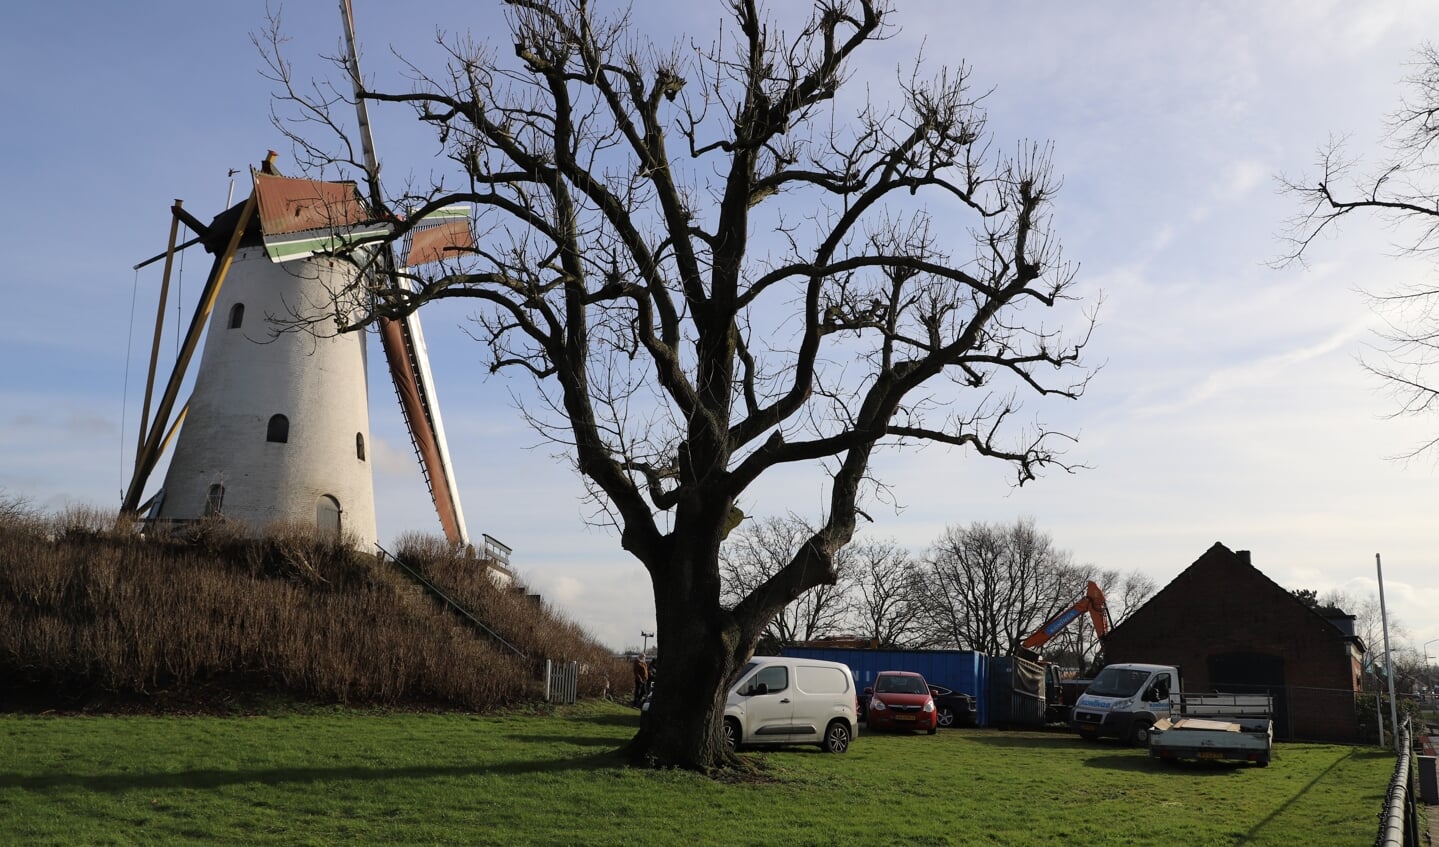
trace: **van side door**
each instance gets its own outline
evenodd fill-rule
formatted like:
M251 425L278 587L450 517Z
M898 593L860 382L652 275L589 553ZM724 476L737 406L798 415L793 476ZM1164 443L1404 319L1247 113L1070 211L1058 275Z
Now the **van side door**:
M745 742L770 743L788 740L793 733L792 724L795 691L790 668L787 664L769 664L760 668L736 690L745 712L743 737Z

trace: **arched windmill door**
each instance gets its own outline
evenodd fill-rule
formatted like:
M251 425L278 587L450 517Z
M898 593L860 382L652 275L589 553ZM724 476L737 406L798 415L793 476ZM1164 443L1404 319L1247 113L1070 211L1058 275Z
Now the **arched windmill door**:
M330 495L324 495L319 498L317 506L317 527L321 535L329 537L338 537L341 533L341 509L338 500Z

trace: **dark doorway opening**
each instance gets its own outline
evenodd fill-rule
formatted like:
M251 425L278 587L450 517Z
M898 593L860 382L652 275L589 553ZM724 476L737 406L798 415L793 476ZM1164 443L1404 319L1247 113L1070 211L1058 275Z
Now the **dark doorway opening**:
M1230 693L1262 693L1272 695L1274 704L1274 734L1276 739L1290 739L1291 735L1284 671L1284 661L1282 657L1269 654L1245 652L1210 655L1207 662L1211 684L1217 692Z

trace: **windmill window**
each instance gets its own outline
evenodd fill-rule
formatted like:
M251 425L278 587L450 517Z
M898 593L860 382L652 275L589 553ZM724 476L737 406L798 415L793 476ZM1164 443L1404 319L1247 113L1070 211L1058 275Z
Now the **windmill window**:
M245 309L243 303L235 303L230 310L228 326L231 329L237 329L242 327Z
M317 505L317 528L322 535L339 536L341 532L341 509L338 500L330 495L324 495L319 498Z
M358 460L365 461L366 458L364 438L363 433L356 432L356 452Z
M208 489L204 512L204 516L209 517L216 516L222 514L222 509L224 494L224 487L220 484L212 484Z
M269 420L267 431L267 442L288 443L289 423L288 418L282 414L275 414Z

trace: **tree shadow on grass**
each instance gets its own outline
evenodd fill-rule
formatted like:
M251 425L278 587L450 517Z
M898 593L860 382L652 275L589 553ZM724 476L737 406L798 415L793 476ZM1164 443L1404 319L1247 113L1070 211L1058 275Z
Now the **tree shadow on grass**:
M1338 758L1306 785L1291 795L1288 799L1246 833L1246 841L1254 839L1260 832L1273 823L1303 797L1311 791L1324 779L1343 763L1362 756L1362 751L1352 750L1345 756Z
M566 734L512 734L505 737L521 742L547 745L554 744L564 744L582 747L607 747L615 750L628 741L630 737L600 736L581 736Z
M1063 733L1013 733L1002 731L982 729L968 731L966 741L1004 748L1085 749L1100 749L1096 743Z
M210 789L252 783L275 786L330 782L481 776L516 776L528 774L622 769L627 763L612 749L606 752L561 759L538 761L509 761L490 765L477 763L464 765L379 767L351 766L312 768L299 767L246 770L197 769L160 773L57 774L27 775L0 772L0 790L13 789L41 792L74 789L98 792L119 793L141 789ZM605 741L614 748L613 738Z
M606 726L629 727L637 730L639 726L639 714L637 710L631 713L590 714L568 718L571 723L587 723L599 726Z
M1122 771L1156 773L1164 772L1183 773L1187 776L1208 777L1220 777L1229 775L1243 769L1250 769L1254 767L1247 762L1229 761L1199 762L1187 761L1167 765L1155 758L1137 752L1131 755L1110 755L1092 756L1083 763L1084 767Z
M990 731L973 734L968 740L988 746L1011 749L1041 749L1058 753L1071 752L1084 758L1083 767L1132 772L1157 772L1163 767L1159 761L1149 756L1146 750L1127 746L1116 740L1104 739L1093 741L1074 736L1067 738L1061 734L1009 734ZM1248 763L1234 762L1182 762L1177 767L1199 775L1223 776L1239 767L1249 767Z

